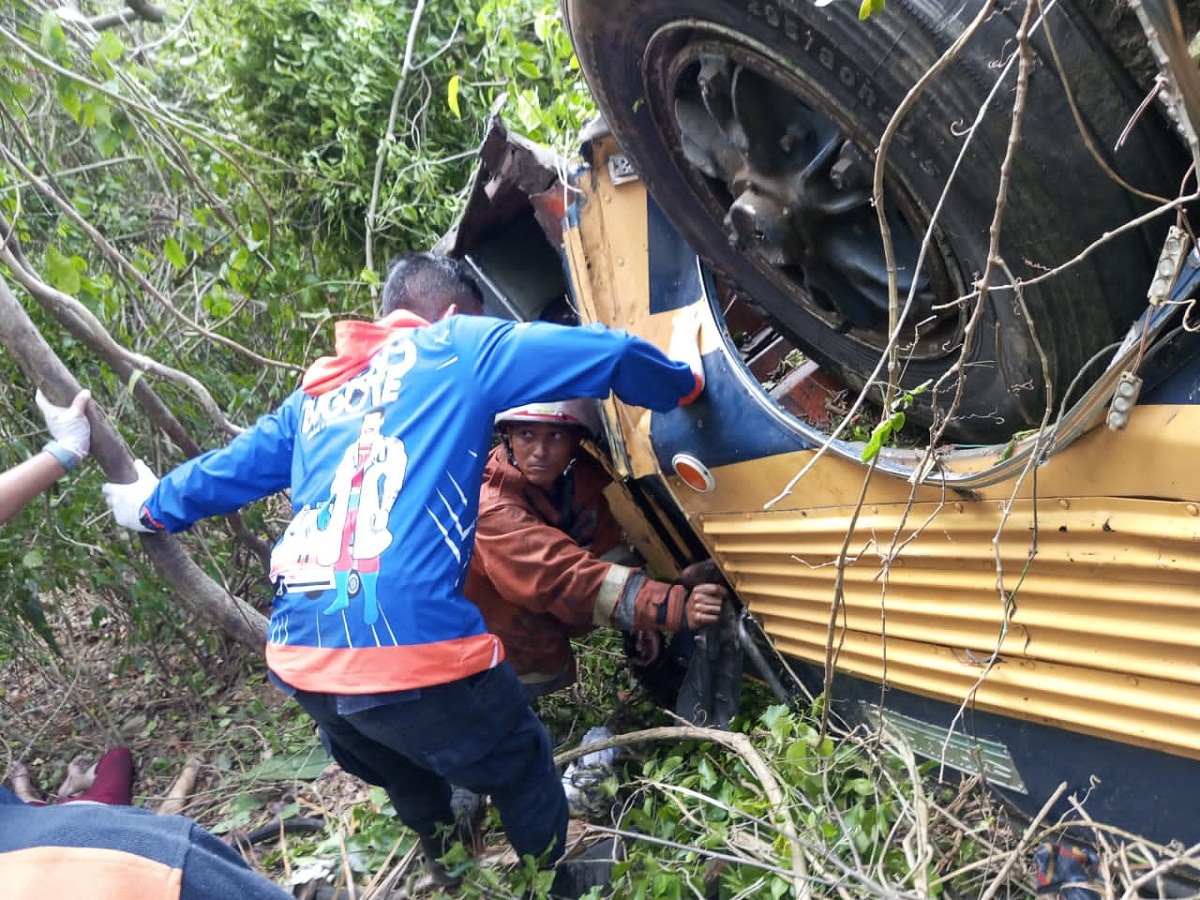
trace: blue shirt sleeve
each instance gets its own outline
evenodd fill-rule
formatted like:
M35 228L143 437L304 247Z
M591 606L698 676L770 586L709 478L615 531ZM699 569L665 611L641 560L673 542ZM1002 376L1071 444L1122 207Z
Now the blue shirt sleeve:
M478 330L479 352L474 364L480 386L499 411L524 403L585 397L605 398L611 389L623 402L660 411L670 410L695 389L695 376L686 363L671 360L653 344L624 332L599 325L565 326L539 322L516 323L462 316L461 327Z
M295 438L297 434L301 394L296 392L274 411L259 418L251 428L236 437L226 446L205 453L186 462L164 475L146 505L154 520L163 524L170 533L181 531L202 518L231 513L247 503L287 488L290 483Z

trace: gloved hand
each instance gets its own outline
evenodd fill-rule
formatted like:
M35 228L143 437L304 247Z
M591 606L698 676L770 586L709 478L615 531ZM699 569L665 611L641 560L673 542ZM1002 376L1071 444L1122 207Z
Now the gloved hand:
M673 360L688 364L695 377L695 386L692 392L680 400L680 405L686 405L695 401L703 391L705 384L705 378L700 347L700 331L702 323L698 303L677 312L667 355Z
M705 559L688 565L680 574L679 583L688 588L689 590L700 584L708 583L713 584L721 583L721 575L714 562L710 559Z
M143 524L141 517L143 508L158 484L159 480L144 462L139 459L134 462L138 480L124 484L111 482L103 484L102 491L116 522L124 527L141 532L152 532L156 530Z
M713 624L719 620L723 604L728 595L727 589L721 585L704 583L698 585L689 592L685 606L685 625L692 630L698 630L705 626Z
M690 590L681 584L669 584L646 579L640 586L628 609L624 602L614 611L612 624L620 630L629 631L657 630L674 631L684 628L695 630L717 621L728 591L724 586L716 584L701 584Z
M86 411L91 395L89 390L82 390L73 399L69 406L63 407L51 403L39 388L35 395L35 400L45 419L47 428L53 440L42 449L54 455L68 472L89 453L91 431Z

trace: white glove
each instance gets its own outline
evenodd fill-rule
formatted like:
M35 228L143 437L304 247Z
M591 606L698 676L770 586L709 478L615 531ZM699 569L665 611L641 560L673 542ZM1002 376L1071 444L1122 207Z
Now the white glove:
M126 528L141 532L152 532L156 529L145 526L141 520L142 510L158 484L159 480L144 462L138 458L134 463L137 474L137 481L125 484L108 482L102 485L102 491L116 522Z
M64 468L70 469L87 455L90 448L91 428L85 413L92 394L87 390L82 390L74 398L69 406L64 407L52 404L39 388L35 395L35 400L45 419L47 428L53 440L46 449L64 463Z

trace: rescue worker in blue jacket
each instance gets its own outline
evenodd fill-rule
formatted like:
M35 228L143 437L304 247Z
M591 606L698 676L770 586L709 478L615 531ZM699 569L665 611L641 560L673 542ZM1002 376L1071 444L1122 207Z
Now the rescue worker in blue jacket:
M271 571L276 591L265 656L273 681L291 694L320 725L334 758L349 772L386 789L402 822L417 832L435 875L446 875L434 862L446 845L452 784L492 798L514 850L550 864L563 852L568 810L546 730L532 712L499 638L488 632L479 609L462 594L472 552L480 488L496 413L520 404L569 397L605 397L612 389L624 402L664 411L695 398L704 387L698 352L678 363L647 342L615 329L506 321L482 316L482 296L463 263L426 253L414 253L393 262L385 282L381 320L336 323L336 354L313 363L297 391L226 446L190 460L158 480L139 460L139 481L103 487L117 522L134 530L178 532L203 517L225 514L271 493L290 488L293 519L273 550Z

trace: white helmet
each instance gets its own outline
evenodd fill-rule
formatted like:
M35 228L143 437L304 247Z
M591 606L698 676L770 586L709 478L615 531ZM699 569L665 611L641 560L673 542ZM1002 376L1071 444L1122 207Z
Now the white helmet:
M494 423L498 427L504 424L520 422L547 424L562 424L582 427L593 439L600 436L600 423L595 401L588 399L573 399L564 401L532 403L513 408L498 414Z

